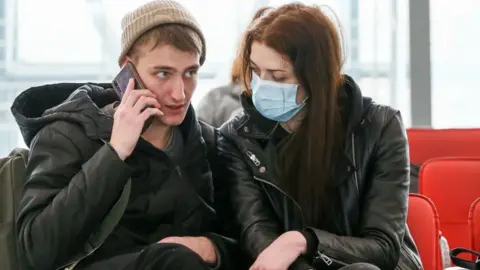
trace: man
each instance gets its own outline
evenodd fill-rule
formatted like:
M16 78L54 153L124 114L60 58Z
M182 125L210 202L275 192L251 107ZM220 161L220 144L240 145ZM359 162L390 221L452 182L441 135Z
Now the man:
M197 73L205 58L205 40L197 21L184 7L172 0L151 1L124 16L122 23L122 52L119 58L120 67L131 61L147 89L135 89L132 80L120 102L110 85L54 84L31 88L20 95L13 104L12 111L30 148L30 157L27 166L27 180L20 206L20 213L17 221L19 246L25 260L30 268L41 270L57 269L79 261L74 269L220 269L233 269L229 256L236 246L226 238L214 233L215 212L212 208L214 198L211 172L207 158L207 147L202 136L202 129L189 102L197 85ZM125 212L111 234L93 254L88 254L82 249L89 236L97 230L108 212L116 203L129 179L131 179L131 192ZM143 123L153 115L154 121L142 135Z

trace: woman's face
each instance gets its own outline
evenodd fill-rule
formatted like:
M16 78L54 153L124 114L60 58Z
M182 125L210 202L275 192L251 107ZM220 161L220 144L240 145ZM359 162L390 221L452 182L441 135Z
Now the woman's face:
M294 73L294 68L291 62L287 58L271 48L262 43L256 41L252 43L250 58L250 64L252 71L256 73L261 79L280 83L299 84L299 83ZM304 89L300 86L298 89L296 99L297 104L301 104L305 100L306 96Z

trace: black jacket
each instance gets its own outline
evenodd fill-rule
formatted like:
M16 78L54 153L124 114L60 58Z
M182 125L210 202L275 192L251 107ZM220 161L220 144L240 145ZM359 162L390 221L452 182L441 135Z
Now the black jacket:
M44 270L58 269L76 259L89 235L97 229L104 216L117 200L127 180L132 178L132 190L126 212L113 232L98 250L82 263L111 256L139 250L168 236L206 236L212 240L216 248L219 268L233 269L228 255L235 256L235 242L217 234L214 191L210 166L207 157L207 146L201 135L205 125L199 123L191 107L180 129L185 141L183 156L176 162L141 138L133 153L124 163L108 143L113 123L113 110L110 105L118 99L113 89L106 89L109 85L54 84L28 89L17 97L12 107L12 112L30 149L30 156L27 167L27 179L17 222L19 245L25 259L33 269Z
M389 107L373 103L371 99L363 97L358 87L350 77L346 76L342 89L347 107L343 116L347 123L347 134L344 146L345 154L335 167L334 199L335 209L334 214L323 227L327 229L312 228L303 222L301 209L288 194L279 187L272 160L277 152L272 150L271 135L282 129L277 123L262 117L254 107L250 98L242 94L242 102L244 113L230 120L219 129L226 139L219 140L219 164L215 167L214 175L228 181L232 210L231 219L236 221L236 229L243 248L253 259L284 231L298 230L312 236L308 244L314 242L312 255L299 258L296 263L313 265L318 269L336 269L343 265L359 262L367 262L375 265L384 270L395 269L397 265L401 269L421 269L421 265L416 247L406 225L409 179L409 163L407 137L399 112Z

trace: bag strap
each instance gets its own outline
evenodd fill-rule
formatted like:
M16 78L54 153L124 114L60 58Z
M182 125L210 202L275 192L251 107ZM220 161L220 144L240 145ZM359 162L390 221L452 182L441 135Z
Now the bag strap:
M123 215L127 207L131 191L131 179L129 179L125 185L121 195L119 199L107 214L101 223L98 231L90 235L85 246L88 253L91 253L97 249L106 239L113 231L116 226L119 222Z
M118 201L114 205L109 211L104 218L99 226L99 230L91 234L84 245L84 249L86 253L83 257L73 262L63 269L68 270L73 270L78 264L81 261L90 255L99 248L112 232L122 217L127 207L131 191L131 178L126 183Z
M450 256L452 261L454 265L465 268L471 270L480 270L480 264L460 258L458 256L459 254L464 253L468 253L476 256L477 258L480 257L480 253L475 251L464 248L455 248L450 251Z

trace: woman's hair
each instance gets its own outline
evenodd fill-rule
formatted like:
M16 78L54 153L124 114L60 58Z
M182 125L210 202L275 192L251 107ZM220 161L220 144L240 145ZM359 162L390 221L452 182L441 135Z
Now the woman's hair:
M233 84L238 84L241 82L242 64L243 59L242 58L237 56L234 60L231 69L231 79L230 83ZM263 15L265 11L266 11L272 8L269 7L263 7L256 11L250 23L250 26L257 19ZM240 51L242 48L242 46L240 46Z
M291 3L270 10L253 22L245 33L240 54L241 60L241 79L245 93L251 96L250 81L252 70L250 63L250 55L253 42L260 42L281 54L293 65L296 78L308 96L307 103L307 112L298 131L281 148L279 158L282 184L301 206L309 223L314 224L320 222L323 216L333 203L329 184L333 178L337 158L341 155L344 137L340 116L337 93L343 82L343 77L341 73L343 62L342 46L339 32L332 20L317 7L307 5L299 3Z

